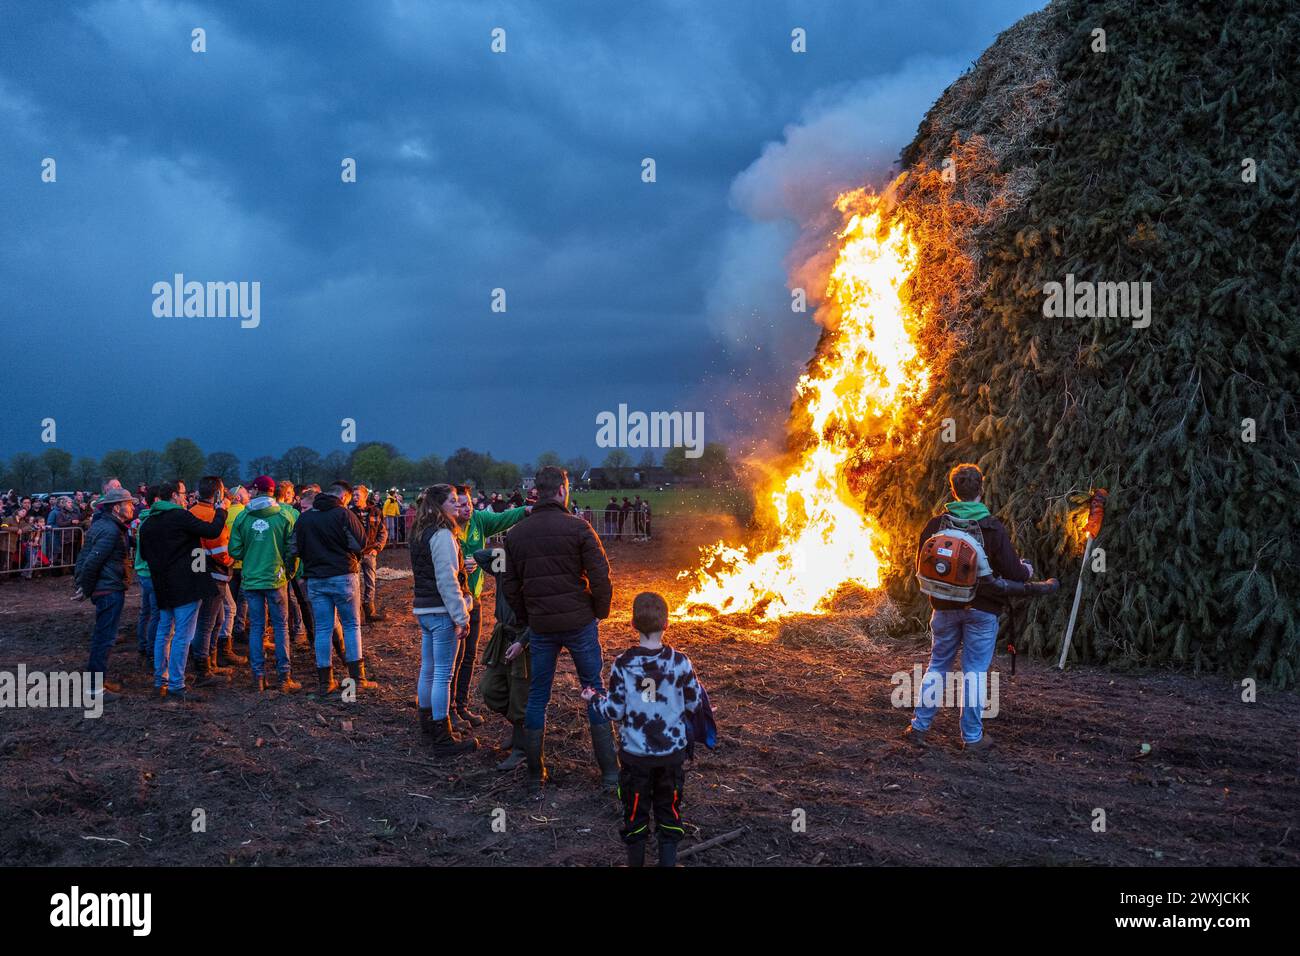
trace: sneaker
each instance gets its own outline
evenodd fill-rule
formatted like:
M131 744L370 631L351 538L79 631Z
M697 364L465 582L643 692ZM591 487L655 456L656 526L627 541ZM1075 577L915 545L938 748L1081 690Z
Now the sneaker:
M978 740L971 742L963 741L962 747L963 751L980 751L989 749L994 744L991 738L986 732Z

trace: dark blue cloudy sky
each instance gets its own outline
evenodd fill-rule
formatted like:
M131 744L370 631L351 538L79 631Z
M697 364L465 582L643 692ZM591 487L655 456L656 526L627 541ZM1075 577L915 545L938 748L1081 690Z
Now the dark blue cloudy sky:
M547 449L597 459L595 415L604 409L703 410L708 441L780 429L795 376L817 336L810 315L791 314L785 281L791 243L840 188L882 178L932 100L1004 29L1042 3L1037 0L600 2L166 2L155 0L49 3L6 3L0 32L0 319L5 335L0 456L40 449L40 420L57 419L59 446L77 454L156 447L178 434L246 459L301 444L341 450L339 420L355 418L360 440L387 439L412 457L467 446L522 462ZM193 280L261 281L261 326L243 330L234 318L155 318L151 285L180 271ZM340 182L342 158L357 159L358 183ZM807 30L807 54L790 51L792 28ZM191 53L192 28L207 30L207 53ZM508 312L490 311L492 288L506 289ZM41 183L43 158L57 160L57 183ZM657 183L641 182L642 158L656 159ZM507 53L491 53L491 30L506 30Z

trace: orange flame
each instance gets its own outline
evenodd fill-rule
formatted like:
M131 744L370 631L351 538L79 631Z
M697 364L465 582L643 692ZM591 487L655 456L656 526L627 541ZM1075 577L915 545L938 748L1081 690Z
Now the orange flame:
M682 619L702 619L715 614L750 613L765 621L790 615L825 613L832 598L845 584L878 589L884 567L884 535L873 518L865 514L849 483L849 472L862 470L926 392L931 373L918 352L918 320L904 300L903 287L915 268L918 249L900 221L888 221L881 198L858 190L841 195L835 204L845 218L837 257L828 279L822 317L830 331L809 371L797 382L796 393L808 416L808 439L791 469L767 493L776 541L759 553L720 542L702 549L699 567L678 576L695 579L692 589L673 614Z

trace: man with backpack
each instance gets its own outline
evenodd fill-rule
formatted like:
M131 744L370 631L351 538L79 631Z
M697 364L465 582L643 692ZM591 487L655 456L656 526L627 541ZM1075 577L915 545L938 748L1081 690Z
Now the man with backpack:
M982 502L983 476L976 464L963 463L950 470L949 481L954 499L923 528L918 548L917 577L922 592L928 594L931 605L932 655L921 687L921 702L903 736L910 744L923 747L958 652L962 658L963 694L961 725L964 750L984 750L992 744L982 727L988 672L994 654L1004 595L1033 595L1051 593L1060 585L1053 579L1032 583L1033 566L1018 556L1005 527Z

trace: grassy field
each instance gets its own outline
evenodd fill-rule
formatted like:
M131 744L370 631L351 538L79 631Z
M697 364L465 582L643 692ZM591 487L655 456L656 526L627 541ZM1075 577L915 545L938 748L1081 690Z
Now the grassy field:
M601 510L612 494L621 501L624 496L634 500L637 495L650 502L653 516L697 515L704 514L744 514L747 503L746 493L735 489L689 488L662 490L640 488L575 490L571 496L581 506L589 506L595 511ZM413 502L419 493L419 487L402 490L405 501Z
M745 493L730 489L698 488L673 489L661 491L653 489L633 488L614 490L578 490L571 495L582 506L590 505L594 511L601 510L611 495L616 495L620 502L624 496L634 500L637 495L650 502L653 516L711 514L731 514L745 503Z

